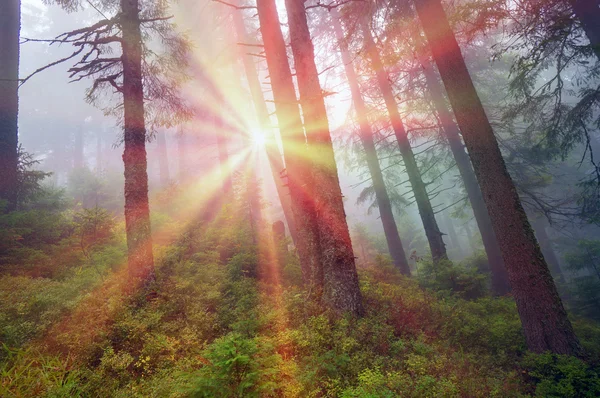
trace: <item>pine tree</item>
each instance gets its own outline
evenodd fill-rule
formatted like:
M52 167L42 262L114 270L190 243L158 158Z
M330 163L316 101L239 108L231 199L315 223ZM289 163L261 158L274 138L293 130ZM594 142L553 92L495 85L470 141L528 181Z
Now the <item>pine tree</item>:
M522 206L514 184L508 172L493 131L470 77L459 47L444 10L439 0L414 0L418 16L428 41L470 156L503 256L521 320L528 348L537 353L548 350L555 353L569 355L580 354L581 349L540 249Z

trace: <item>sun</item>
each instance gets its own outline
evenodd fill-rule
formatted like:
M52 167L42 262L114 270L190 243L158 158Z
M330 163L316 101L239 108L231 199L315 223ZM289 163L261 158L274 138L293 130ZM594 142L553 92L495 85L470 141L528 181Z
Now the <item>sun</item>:
M264 132L260 129L252 129L250 132L250 137L252 142L255 147L262 147L265 145L266 139Z

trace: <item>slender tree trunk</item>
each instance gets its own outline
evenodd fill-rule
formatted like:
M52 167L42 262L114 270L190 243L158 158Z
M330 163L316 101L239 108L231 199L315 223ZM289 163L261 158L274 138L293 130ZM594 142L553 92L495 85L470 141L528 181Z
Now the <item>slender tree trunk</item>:
M442 78L471 159L503 256L529 349L538 353L548 350L560 354L572 355L580 354L581 349L549 271L521 203L514 184L507 170L491 126L480 101L445 13L439 0L414 0L417 12Z
M359 83L352 62L337 11L334 8L331 12L331 19L338 41L347 79L350 87L354 106L359 124L361 141L366 154L366 158L371 177L389 251L395 266L405 275L410 275L410 270L403 246L400 238L382 173L373 139L373 132L368 120L367 111L360 89Z
M314 182L313 196L317 213L319 238L321 245L321 262L323 269L323 301L334 309L359 315L363 312L362 301L359 287L354 255L346 219L325 106L314 57L314 50L310 35L303 1L295 0L285 0L290 36L290 41L293 54L302 110L305 124L307 140L310 152Z
M292 201L292 207L297 233L296 247L298 252L303 274L303 279L306 288L318 295L323 282L320 261L320 246L317 227L317 220L312 195L313 182L310 173L305 138L299 111L297 98L287 57L286 48L280 25L276 7L275 0L257 0L257 6L266 59L272 88L279 128L282 136L283 151L286 167L286 175Z
M148 196L148 183L146 150L145 146L146 134L144 115L142 72L142 41L140 29L138 0L121 0L121 25L123 37L122 45L124 114L124 151L123 155L125 183L125 217L128 251L128 262L130 277L144 284L154 280L154 270Z
M261 129L266 137L265 147L271 171L286 221L293 241L296 242L296 229L292 210L290 193L283 181L282 174L285 168L277 143L274 130L270 122L270 118L261 87L256 67L252 58L244 49L241 55L243 62L246 76ZM248 43L248 37L241 12L233 12L234 23L238 40L239 42Z
M3 0L0 4L0 199L7 202L4 210L8 212L16 209L17 203L18 181L18 89L19 67L20 15L20 0Z
M169 184L170 178L168 159L168 155L166 139L164 131L158 129L157 133L157 147L159 166L159 179L161 187L165 187Z
M424 182L420 173L405 129L403 124L387 73L384 68L369 28L365 21L362 22L362 28L366 50L371 62L371 66L374 71L390 117L392 125L410 182L429 245L434 262L435 262L447 257L445 245L434 214Z
M460 136L460 132L446 104L442 87L430 62L419 51L418 56L422 66L427 88L432 98L433 103L457 166L465 187L482 239L490 267L493 292L498 295L504 295L510 291L510 285L508 281L508 277L498 242L494 233L490 218L469 158L464 149Z
M579 20L585 33L589 40L593 50L598 58L600 60L600 9L598 0L569 0L575 15Z

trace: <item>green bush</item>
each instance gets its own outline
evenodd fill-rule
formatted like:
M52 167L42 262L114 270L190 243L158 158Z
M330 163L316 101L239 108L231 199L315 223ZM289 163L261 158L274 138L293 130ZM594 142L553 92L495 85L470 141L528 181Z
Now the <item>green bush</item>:
M526 369L528 376L536 383L535 395L539 397L562 397L566 398L587 397L596 397L600 396L600 378L597 372L584 362L574 357L559 355L548 353L540 354L527 353L523 360L522 365Z

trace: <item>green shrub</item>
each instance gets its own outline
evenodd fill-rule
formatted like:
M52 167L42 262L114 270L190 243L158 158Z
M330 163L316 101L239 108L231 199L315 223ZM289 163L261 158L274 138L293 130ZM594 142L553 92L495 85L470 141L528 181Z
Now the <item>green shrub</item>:
M523 367L527 370L527 374L536 383L535 395L539 397L562 397L566 398L585 397L595 397L600 396L600 378L597 372L584 362L574 357L559 355L548 353L540 354L527 353L522 362Z

